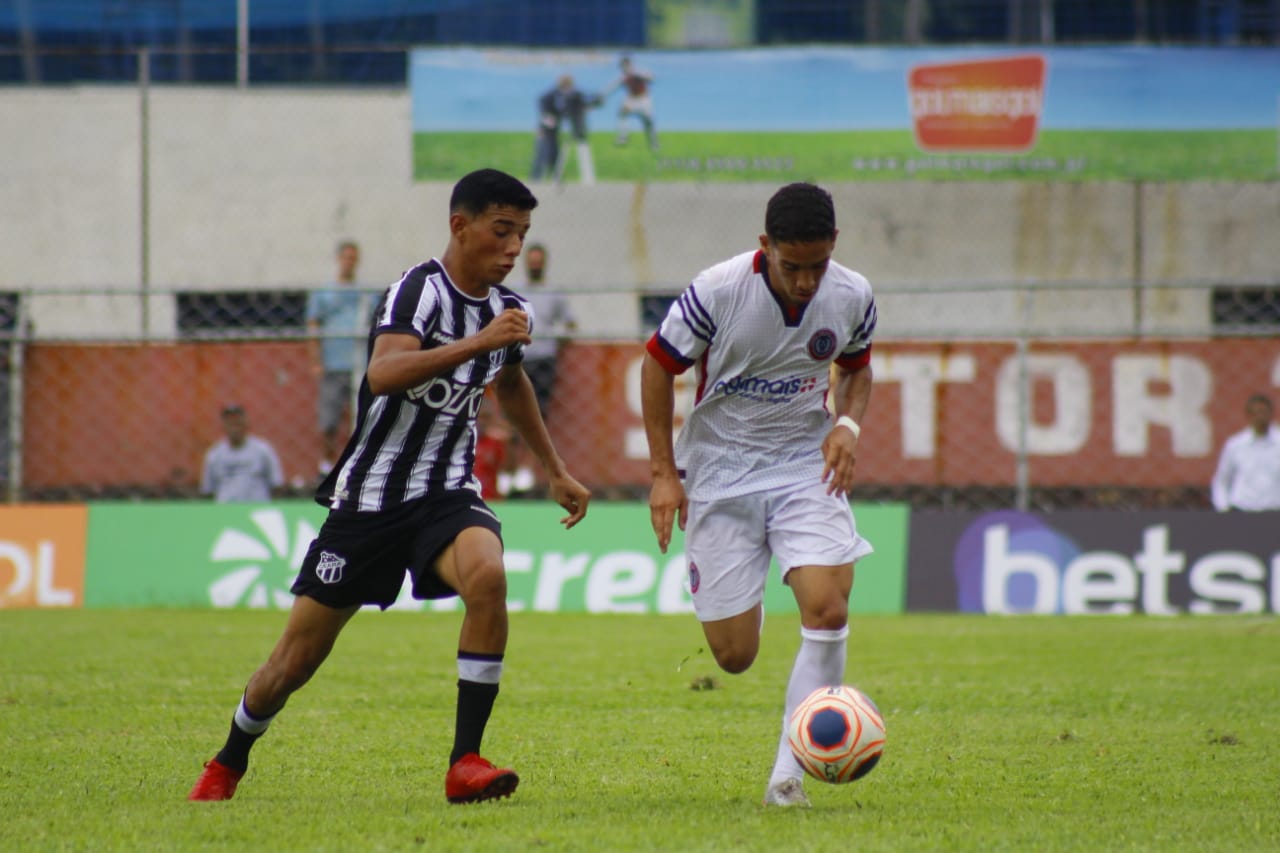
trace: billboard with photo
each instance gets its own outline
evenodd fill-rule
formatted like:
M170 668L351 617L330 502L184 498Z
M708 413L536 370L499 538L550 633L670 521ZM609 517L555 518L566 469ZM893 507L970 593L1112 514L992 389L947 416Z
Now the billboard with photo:
M728 50L565 51L463 48L414 50L410 70L415 179L449 181L474 168L493 166L523 177L570 182L621 181L789 181L1060 179L1263 180L1279 175L1280 52L1273 49L1170 47L1007 47L889 48L811 47ZM545 98L565 79L578 99L547 111ZM557 148L547 169L534 168L540 140ZM624 80L624 58L634 73Z

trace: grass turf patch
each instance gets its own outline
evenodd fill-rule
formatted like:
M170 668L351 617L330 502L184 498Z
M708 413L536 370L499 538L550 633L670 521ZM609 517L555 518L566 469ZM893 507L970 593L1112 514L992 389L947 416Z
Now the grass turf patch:
M452 735L458 613L361 613L315 679L294 698L257 747L236 799L227 803L186 803L187 790L224 737L240 690L284 626L281 612L143 611L0 611L0 812L0 849L548 850L771 850L854 844L859 850L1207 850L1280 848L1276 767L1280 767L1280 623L1270 618L1001 618L946 615L854 618L847 679L867 691L884 711L889 738L884 758L873 774L850 786L807 785L813 810L767 810L760 805L780 722L782 693L798 641L794 618L769 617L759 661L743 676L717 672L692 616L514 614L503 687L485 743L484 754L522 774L512 799L463 807L445 803L442 780Z
M1204 180L1261 181L1280 177L1274 128L1214 131L1127 131L1051 130L1040 133L1033 151L1026 153L955 152L932 154L921 152L909 131L747 132L663 132L659 152L650 152L638 136L623 147L613 145L611 134L595 133L589 138L597 175L601 181L790 182L798 179L820 182L926 180L993 180L1026 179L1058 181L1144 180L1161 181ZM472 169L487 165L523 177L530 171L532 135L506 132L418 132L413 141L415 180L453 181ZM570 184L579 180L575 156L570 156L564 178Z

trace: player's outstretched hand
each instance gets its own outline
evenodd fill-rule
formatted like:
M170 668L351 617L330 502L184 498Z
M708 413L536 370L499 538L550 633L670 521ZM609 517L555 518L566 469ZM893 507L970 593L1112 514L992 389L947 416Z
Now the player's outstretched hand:
M571 476L566 473L561 475L551 477L549 483L551 498L571 514L559 520L569 530L585 517L591 496L590 491Z
M837 426L831 430L823 442L822 449L824 463L822 482L827 483L827 493L842 496L847 495L854 485L856 460L857 439L851 431L843 426Z
M686 526L688 507L687 495L677 475L655 477L650 496L651 521L661 552L665 554L672 538L673 526L678 513L679 528L683 531Z
M517 343L527 344L531 343L528 324L528 315L523 311L509 307L492 319L493 320L477 333L478 337L484 341L488 351L495 351Z

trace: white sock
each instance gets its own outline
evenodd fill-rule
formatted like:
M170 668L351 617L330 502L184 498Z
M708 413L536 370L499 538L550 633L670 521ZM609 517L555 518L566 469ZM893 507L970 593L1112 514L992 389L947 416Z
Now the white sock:
M274 718L275 714L265 717L255 717L248 710L243 697L234 714L235 725L245 732L252 735L261 735L268 727Z
M781 733L775 762L769 782L770 787L790 778L801 779L805 773L790 749L787 736L787 724L794 709L811 693L820 687L843 684L846 661L848 625L836 630L801 629L802 642L794 664L787 689Z
M466 655L466 653L459 653L457 660L458 677L463 680L485 684L499 684L504 666L503 655Z

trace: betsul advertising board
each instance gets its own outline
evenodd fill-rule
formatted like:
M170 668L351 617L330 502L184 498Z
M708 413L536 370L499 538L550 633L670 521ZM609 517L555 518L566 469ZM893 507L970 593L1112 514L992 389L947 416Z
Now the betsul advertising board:
M1280 613L1280 513L1219 513L1192 511L1115 513L1096 511L1076 511L1039 514L1004 511L983 514L919 511L912 514L908 564L907 609L997 614L1147 614Z

